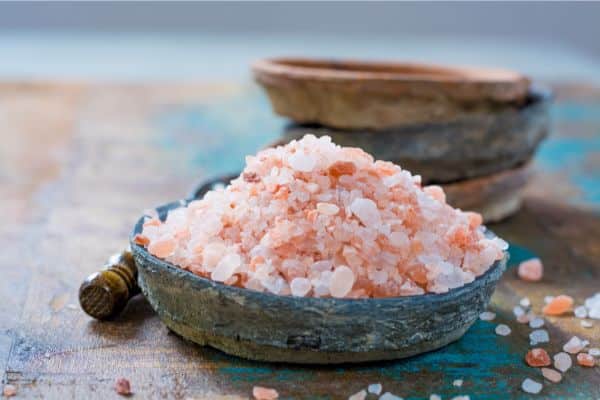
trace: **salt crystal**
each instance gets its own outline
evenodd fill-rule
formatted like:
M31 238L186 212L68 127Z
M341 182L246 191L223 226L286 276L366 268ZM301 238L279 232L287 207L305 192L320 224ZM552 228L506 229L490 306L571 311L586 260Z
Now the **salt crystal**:
M354 274L351 269L343 265L336 268L333 273L329 287L329 291L333 297L345 297L352 289L355 279Z
M331 216L336 215L339 211L339 207L334 204L328 203L318 202L316 208L317 206L317 211L322 214Z
M531 305L530 299L527 297L525 297L521 299L519 303L520 305L521 306L525 308L529 308Z
M372 226L376 226L380 225L380 215L376 205L372 200L364 198L357 198L351 203L350 208L353 214L355 214L364 225L369 227Z
M306 154L302 152L297 152L288 157L288 161L290 166L294 169L298 171L305 172L310 172L314 169L316 164L316 160L313 156Z
M529 335L531 345L535 345L539 343L545 343L549 342L549 336L548 331L547 331L543 329L533 330Z
M453 386L460 387L463 385L463 380L461 379L457 379L453 381Z
M513 309L513 314L517 317L521 316L525 314L525 310L519 306L515 306Z
M600 320L600 305L595 305L594 308L590 308L588 314L589 318L593 319Z
M234 253L231 253L222 258L214 269L211 274L211 279L219 282L223 282L227 280L234 274L235 270L239 267L241 263L241 259L239 255Z
M457 396L455 396L450 400L470 400L470 396L468 395L461 395Z
M274 400L278 399L279 395L277 391L274 389L258 386L254 386L253 389L253 397L257 400Z
M496 315L495 313L488 311L483 311L479 316L479 318L483 321L491 321L491 320L495 319Z
M16 386L9 384L8 384L3 387L3 396L7 398L10 397L14 396L17 394L17 390Z
M521 315L516 318L517 322L522 323L522 324L529 323L535 316L531 313L527 313L522 315Z
M375 383L377 384L370 384L368 387L368 392L373 394L378 395L380 394L382 390L382 385L379 383Z
M587 308L584 306L579 306L574 309L574 313L577 318L582 318L582 319L587 317L588 311L587 313Z
M379 400L403 400L402 397L397 396L389 392L387 392L385 393L379 397Z
M547 304L551 302L554 298L554 296L545 296L544 299L544 303Z
M442 400L442 397L439 395L435 394L431 394L429 398L429 400Z
M565 295L559 295L554 298L550 303L546 304L542 310L544 314L549 315L558 316L571 311L573 304L573 298L569 296Z
M591 328L593 327L593 323L591 321L585 320L581 320L581 322L580 323L583 328Z
M585 343L579 338L577 336L573 336L568 342L564 344L563 349L566 352L572 354L576 354L580 352L585 347Z
M544 386L540 383L531 379L528 378L523 381L521 386L522 390L526 392L527 393L536 394L540 393L543 387Z
M535 317L529 321L529 326L534 329L541 328L544 324L545 323L543 318L537 317Z
M529 366L536 367L548 366L551 365L551 361L549 355L544 349L540 348L536 348L529 350L525 357L526 362Z
M367 393L364 389L348 397L348 400L365 400L366 396L367 398Z
M590 348L587 353L595 357L600 357L600 348Z
M543 266L541 262L538 258L534 258L521 262L518 267L518 276L523 280L531 282L536 282L542 279L543 273Z
M553 356L554 363L554 367L558 370L564 373L565 372L572 367L572 360L570 355L566 353L562 352L560 352Z
M559 372L553 369L549 368L542 368L541 371L543 376L548 380L554 383L559 383L562 379L562 374Z
M495 331L496 334L502 336L508 336L511 332L511 328L504 324L500 324L496 326Z
M576 358L579 365L585 367L594 367L596 363L594 357L589 354L585 353L579 353Z
M301 297L306 296L311 289L311 283L309 279L303 278L295 278L291 281L290 286L291 292L293 296Z

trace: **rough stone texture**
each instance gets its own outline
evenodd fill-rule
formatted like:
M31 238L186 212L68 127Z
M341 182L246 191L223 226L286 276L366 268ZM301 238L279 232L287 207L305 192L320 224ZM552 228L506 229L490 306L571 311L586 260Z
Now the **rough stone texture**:
M549 92L536 89L530 93L526 104L520 107L504 109L493 113L466 115L461 115L444 123L436 123L408 124L383 130L340 130L317 125L288 125L284 137L277 142L282 143L301 137L308 132L321 136L331 136L334 143L344 146L360 147L377 159L391 161L412 172L421 175L424 183L441 183L488 175L511 168L530 159L540 142L547 136L549 127L549 109L551 98Z
M439 348L460 338L486 308L498 280L505 269L507 256L470 284L439 295L430 294L382 299L362 299L356 300L327 298L319 299L272 295L225 285L200 277L150 255L143 247L136 245L133 239L142 229L143 221L141 217L131 236L131 245L138 269L140 286L147 299L167 326L184 337L202 345L208 345L241 357L258 360L298 363L333 363L356 362L402 358ZM182 206L180 201L157 208L159 218L164 219L169 210Z

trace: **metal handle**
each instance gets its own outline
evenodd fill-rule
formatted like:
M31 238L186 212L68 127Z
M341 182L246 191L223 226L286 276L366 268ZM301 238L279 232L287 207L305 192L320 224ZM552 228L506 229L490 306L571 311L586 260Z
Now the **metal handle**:
M137 268L132 254L128 249L119 254L116 254L109 259L104 269L89 276L81 285L79 291L79 301L82 309L89 315L94 318L101 320L109 319L114 317L121 313L131 298L140 292L137 282Z

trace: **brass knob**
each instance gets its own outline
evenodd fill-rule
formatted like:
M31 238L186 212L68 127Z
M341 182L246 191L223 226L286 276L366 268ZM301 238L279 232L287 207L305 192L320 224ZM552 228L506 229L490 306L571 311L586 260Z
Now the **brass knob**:
M79 291L79 299L81 307L87 314L94 318L101 320L109 319L116 316L124 309L130 298L139 293L140 290L137 284L137 268L131 252L126 250L121 253L112 256L101 271L91 274L81 285Z

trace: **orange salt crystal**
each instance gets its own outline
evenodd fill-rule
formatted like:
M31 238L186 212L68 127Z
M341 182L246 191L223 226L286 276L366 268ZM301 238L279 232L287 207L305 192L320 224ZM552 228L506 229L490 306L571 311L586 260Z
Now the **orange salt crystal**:
M542 311L546 315L552 315L556 316L561 315L567 312L571 311L573 304L573 298L569 296L565 295L559 295L554 298L551 302L545 305Z
M356 171L356 167L353 162L341 161L335 161L328 169L329 174L335 177L338 177L342 175L353 175Z
M465 212L469 222L469 226L472 228L475 228L481 225L483 222L481 214L474 212Z
M536 282L542 279L543 273L543 266L540 259L534 258L521 262L518 267L518 275L520 279L531 282Z
M139 245L143 246L147 246L150 242L149 238L141 234L136 234L134 238L134 242Z
M150 226L159 226L161 225L161 221L159 219L155 218L152 218L144 222L143 226L144 228Z
M148 246L148 251L153 255L157 257L163 258L167 257L172 254L175 249L175 241L171 239L160 239L153 242Z
M273 400L278 399L279 395L277 391L274 389L263 387L258 386L254 386L253 389L253 395L256 400Z
M590 354L586 353L579 353L577 356L577 361L579 365L586 367L594 367L595 365L595 359Z
M535 348L528 351L526 355L525 360L528 365L532 367L542 367L551 365L551 360L548 354L544 349L539 348Z

